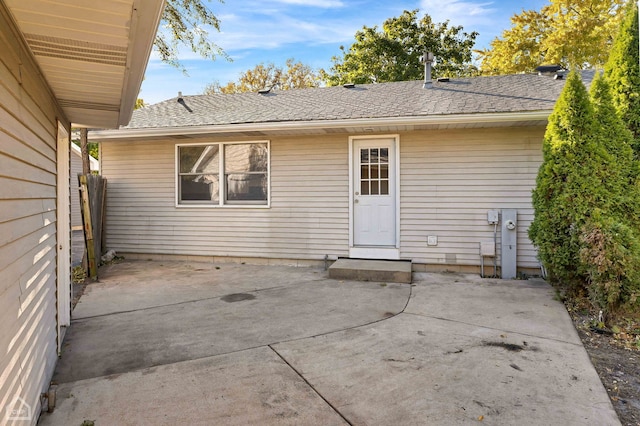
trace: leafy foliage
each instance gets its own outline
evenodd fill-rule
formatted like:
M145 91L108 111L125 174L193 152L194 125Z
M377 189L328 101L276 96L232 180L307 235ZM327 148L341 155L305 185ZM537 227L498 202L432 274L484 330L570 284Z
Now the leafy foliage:
M623 307L627 308L634 305L640 295L640 218L637 213L640 209L640 188L637 184L637 174L633 151L631 147L632 139L631 133L616 113L612 98L610 85L598 75L592 84L590 92L597 132L594 136L608 152L611 163L601 165L606 168L608 174L602 182L608 194L608 203L594 210L582 229L580 237L580 260L587 275L589 296L598 307L611 312Z
M640 76L638 18L638 7L633 1L626 11L626 17L621 25L620 30L611 49L611 54L605 66L605 75L611 84L614 104L617 111L634 135L634 148L637 158L640 158Z
M619 195L612 200L614 209L612 213L622 216L634 221L636 226L640 226L640 217L637 213L640 209L640 188L636 184L638 177L637 164L634 158L634 152L632 148L633 140L633 135L616 112L612 95L612 88L607 80L598 74L591 85L590 97L594 113L594 120L597 124L598 134L602 144L609 154L612 164L605 164L610 174L608 180L603 183L610 194Z
M529 236L538 249L539 258L552 278L564 283L570 290L574 290L582 285L584 280L579 261L579 232L593 209L608 203L608 194L603 184L608 174L604 164L611 164L609 155L593 136L596 132L593 118L594 114L587 91L577 73L573 71L570 75L550 117L543 143L543 162L540 168L532 198L535 212L535 217L529 230Z
M631 146L631 134L615 111L607 81L599 75L593 80L589 96L577 73L572 72L549 120L543 147L543 163L540 168L533 194L535 217L528 234L539 250L539 258L548 271L551 278L572 294L586 293L598 308L610 312L632 308L640 299L640 219L637 213L640 209L640 194L635 163Z
M87 144L88 154L98 160L99 160L99 143L95 142L90 142ZM75 139L71 141L79 147L81 146L79 139L77 140Z
M329 71L321 70L321 78L329 85L337 85L347 83L366 83L413 80L423 79L423 67L419 59L425 51L433 52L436 60L433 69L433 76L467 76L476 74L477 70L471 63L473 46L478 33L465 33L462 26L449 26L449 21L435 24L429 14L418 20L418 10L404 11L400 16L385 20L381 31L376 27L364 27L355 33L355 42L347 49L341 45L342 57L332 57L333 65Z
M607 59L610 51L612 42L624 13L624 6L629 0L550 0L549 4L538 11L527 10L511 18L512 26L491 42L491 48L479 51L482 74L508 74L534 71L536 67L542 64L557 64L574 69L601 68Z
M281 90L286 90L298 88L302 88L317 87L320 82L319 76L311 67L300 62L294 62L294 59L287 59L285 68L277 66L272 63L265 64L261 63L254 68L241 74L237 82L230 82L223 87L217 82L209 84L204 90L204 94L221 93L230 93L253 92L266 88L276 87Z
M224 50L208 39L209 34L208 27L220 31L220 21L206 6L202 0L167 0L161 21L160 28L157 33L154 43L162 61L166 63L181 69L186 73L186 69L180 64L178 57L179 45L187 45L194 53L199 53L202 57L214 60L218 56L228 57ZM222 4L224 0L219 0Z
M614 312L622 307L627 309L640 306L640 296L640 243L637 230L611 216L602 215L598 210L584 225L580 238L581 247L580 252L580 261L585 267L588 278L588 291L590 299L599 307L609 312Z

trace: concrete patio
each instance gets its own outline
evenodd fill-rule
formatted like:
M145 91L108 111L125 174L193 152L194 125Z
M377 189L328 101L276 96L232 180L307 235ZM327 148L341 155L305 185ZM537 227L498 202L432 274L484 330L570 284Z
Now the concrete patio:
M94 420L96 425L127 424L285 424L422 425L482 424L498 425L619 425L616 414L562 304L554 299L554 292L543 280L503 281L456 274L414 274L414 284L330 280L324 269L182 262L127 261L102 268L100 283L89 284L75 311L54 378L58 385L56 410L41 417L41 425L80 425L85 420Z

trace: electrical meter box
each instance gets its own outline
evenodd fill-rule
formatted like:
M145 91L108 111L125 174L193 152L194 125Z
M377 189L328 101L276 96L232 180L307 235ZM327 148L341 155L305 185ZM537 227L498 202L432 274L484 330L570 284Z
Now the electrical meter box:
M499 221L499 214L498 210L491 210L487 211L487 219L489 224L497 224Z
M502 279L515 279L517 275L517 210L513 209L503 209L501 213L502 218L501 237L501 263Z

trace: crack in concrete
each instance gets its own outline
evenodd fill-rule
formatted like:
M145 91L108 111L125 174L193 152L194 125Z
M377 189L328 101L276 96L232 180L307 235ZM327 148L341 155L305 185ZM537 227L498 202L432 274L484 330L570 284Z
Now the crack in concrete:
M497 328L489 326L482 325L446 318L427 315L409 312L404 312L409 315L417 316L423 318L427 318L450 322L462 324L470 326L478 327L486 329L499 331L505 333L515 334L525 336L537 338L545 340L554 341L560 343L568 344L579 347L583 346L582 343L578 343L570 342L565 340L544 336L535 335L523 332Z
M77 318L72 318L70 323L79 322L89 319L104 317L120 314L131 313L141 311L152 310L152 309L176 306L210 300L221 299L233 293L231 293L218 296L206 297L197 299L184 301L173 303L152 306L134 309L111 312L103 314L88 316ZM243 293L255 293L286 288L300 284L292 284L290 285L283 285L259 289L246 291ZM324 278L319 278L317 279L309 280L301 285L328 280ZM409 302L407 299L407 304L403 310L405 309ZM400 283L401 285L405 284Z
M90 319L105 317L113 315L123 314L149 310L167 307L176 306L194 303L202 301L220 299L234 293L230 293L219 296L206 297L197 299L178 302L134 309L119 311L96 315L77 318L71 320L72 323L77 322L81 322L85 320ZM256 293L264 291L274 290L289 287L284 285L282 286L278 286L261 289L251 290L243 293Z
M267 345L289 368L296 373L298 377L304 381L324 402L338 415L345 421L348 425L353 426L353 423L348 420L345 415L340 412L337 407L332 404L328 399L323 396L317 388L304 377L302 373L286 360L284 356L280 354L277 350L270 345Z

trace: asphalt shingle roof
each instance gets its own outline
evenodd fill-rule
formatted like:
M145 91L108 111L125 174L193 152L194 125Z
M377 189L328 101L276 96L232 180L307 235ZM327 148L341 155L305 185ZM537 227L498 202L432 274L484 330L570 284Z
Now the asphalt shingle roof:
M412 81L359 85L349 89L341 86L281 91L274 91L268 94L248 93L183 96L181 102L174 98L135 111L127 129L284 122L431 116L439 115L546 111L552 109L564 85L565 80L531 74L513 75L452 79L448 82L433 82L432 87L424 89L421 81ZM584 81L588 83L593 79L594 72L584 71L582 75Z

